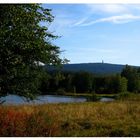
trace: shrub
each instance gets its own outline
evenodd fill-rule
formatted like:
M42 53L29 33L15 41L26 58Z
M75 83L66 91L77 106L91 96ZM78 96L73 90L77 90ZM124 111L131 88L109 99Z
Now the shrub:
M91 96L91 98L90 96L88 100L91 101L98 101L100 98L93 92Z
M57 94L64 95L66 94L65 90L62 88L61 88L57 90Z
M131 93L127 92L123 92L121 93L115 98L123 100L131 96Z

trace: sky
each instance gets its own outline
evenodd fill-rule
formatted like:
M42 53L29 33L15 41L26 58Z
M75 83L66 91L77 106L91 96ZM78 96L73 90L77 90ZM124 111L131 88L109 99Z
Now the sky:
M91 63L102 62L102 59L106 63L135 65L140 66L140 8L140 4L43 4L44 7L52 9L52 14L55 18L51 25L49 25L49 31L56 35L62 36L53 42L55 45L59 46L62 51L61 58L67 58L72 63Z

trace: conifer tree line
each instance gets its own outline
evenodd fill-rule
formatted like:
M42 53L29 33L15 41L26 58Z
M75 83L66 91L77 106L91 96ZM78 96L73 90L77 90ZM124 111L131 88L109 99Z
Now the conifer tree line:
M58 94L61 93L61 94L66 92L77 93L89 93L106 94L119 93L129 91L129 92L138 93L140 92L140 68L136 68L126 65L125 67L120 74L108 75L103 75L105 76L93 74L92 73L79 71L80 72L53 71L49 72L49 75L47 72L46 74L42 79L40 89L42 93L47 94L47 92L57 92Z

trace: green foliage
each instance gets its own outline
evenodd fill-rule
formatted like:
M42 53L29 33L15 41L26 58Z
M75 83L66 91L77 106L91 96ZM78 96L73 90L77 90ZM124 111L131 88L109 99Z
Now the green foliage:
M123 70L121 74L121 76L125 77L128 81L128 91L137 93L138 92L140 91L140 74L139 69L126 65L126 66Z
M94 93L92 93L92 95L90 99L92 101L98 101L100 98Z
M127 79L125 77L121 77L120 81L119 92L126 92L127 90Z
M42 25L48 25L52 22L54 18L51 14L51 10L43 8L40 4L8 4L10 5L1 4L0 7L0 55L1 53L0 60L0 96L5 96L10 93L11 94L17 94L21 96L27 97L29 99L33 99L38 92L39 82L42 74L42 70L40 67L40 62L47 64L59 64L63 61L59 57L60 52L59 48L50 42L58 37L49 32L48 27Z
M128 91L131 92L135 93L139 93L140 91L140 74L139 69L133 68L127 66L122 72L121 74L100 76L98 75L93 75L92 73L84 72L78 71L80 72L75 72L61 71L61 69L58 70L60 71L51 71L49 74L50 77L47 82L49 86L47 86L46 91L56 92L59 89L63 89L67 92L74 93L88 93L92 95L92 93L103 94L115 94L124 93Z
M127 90L128 84L127 86L128 81L126 78L121 76L120 74L107 76L96 76L90 73L86 72L78 72L74 73L70 72L54 71L49 73L50 78L47 80L46 78L46 82L49 83L41 85L47 88L44 88L44 91L56 92L57 90L61 88L65 90L66 92L77 93L88 93L93 94L91 93L104 94L116 94L122 92L126 92ZM47 85L49 86L44 86Z
M140 95L135 93L127 92L123 92L119 94L118 94L116 98L116 99L121 100L125 100L123 101L127 100L134 101L139 101L140 97Z
M93 75L87 72L80 72L78 73L79 72L75 73L73 80L73 84L76 88L76 92L80 93L85 92L91 92L92 88L92 81L93 77L92 79Z
M131 96L129 95L133 93L125 92L121 92L117 97L117 99L125 99Z
M58 95L65 95L66 93L64 89L61 88L56 91Z

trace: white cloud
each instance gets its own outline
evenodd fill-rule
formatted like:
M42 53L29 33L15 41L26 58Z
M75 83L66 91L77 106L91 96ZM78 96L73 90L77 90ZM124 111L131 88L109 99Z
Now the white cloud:
M88 22L90 21L87 22L83 21L84 22L80 22L80 24L75 23L74 26L78 26L76 25L81 26L89 26L97 23L108 22L117 24L121 24L130 22L138 20L140 20L140 16L136 16L131 14L124 14L126 15L113 16L102 18Z
M132 4L134 5L126 4L86 4L87 10L90 11L88 16L86 17L81 18L79 21L75 22L76 23L71 26L89 26L98 23L104 22L108 22L116 24L122 24L135 21L138 20L140 20L140 5ZM93 18L94 14L96 18L98 14L99 16L97 17L101 17L99 19L95 19L95 17L93 21Z
M82 19L75 23L74 26L77 26L85 22L88 18L89 17L86 17ZM73 25L72 24L72 26L73 26Z
M55 34L59 34L59 36L69 36L71 33L70 29L71 25L74 25L72 24L76 22L76 20L66 17L67 18L61 17L56 17L54 20L54 21L49 28L51 31L57 33Z
M89 26L97 23L108 22L116 24L122 24L135 21L138 20L140 20L140 5L118 4L87 4L83 6L85 6L86 7L80 10L85 11L86 14L83 14L79 16L75 13L74 14L69 12L65 9L65 11L61 10L63 11L57 9L55 12L56 14L55 19L51 27L54 31L59 31L63 34L67 32L66 29L70 29L71 27L82 26Z
M91 12L95 12L107 14L114 14L125 13L129 13L129 7L128 9L127 5L119 4L97 4L99 5L95 4L87 4L86 6L88 7Z

